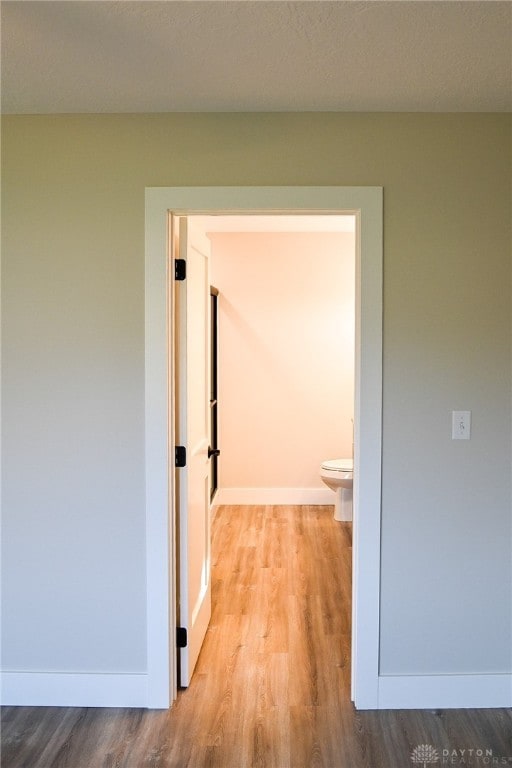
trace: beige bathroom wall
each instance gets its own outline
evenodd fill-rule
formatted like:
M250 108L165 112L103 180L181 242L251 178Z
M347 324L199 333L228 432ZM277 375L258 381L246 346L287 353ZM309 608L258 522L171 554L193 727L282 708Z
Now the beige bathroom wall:
M321 460L352 455L352 426L354 393L355 236L349 233L215 233L210 235L212 244L211 281L219 291L219 344L220 488L326 488L318 477Z

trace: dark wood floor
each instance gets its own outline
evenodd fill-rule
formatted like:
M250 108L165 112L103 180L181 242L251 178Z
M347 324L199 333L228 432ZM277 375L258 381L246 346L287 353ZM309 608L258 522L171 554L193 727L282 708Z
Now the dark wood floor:
M351 525L332 520L332 507L220 507L213 526L213 617L190 689L180 693L177 705L170 711L69 708L3 708L1 767L6 768L261 768L407 768L430 765L411 760L413 749L426 744L437 750L440 765L512 765L512 714L510 710L476 710L355 712L350 700L350 593ZM455 754L460 750L485 750L487 763L475 753Z

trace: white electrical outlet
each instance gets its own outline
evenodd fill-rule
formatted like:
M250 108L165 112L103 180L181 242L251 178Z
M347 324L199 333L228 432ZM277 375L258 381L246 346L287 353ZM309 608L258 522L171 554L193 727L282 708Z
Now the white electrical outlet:
M471 425L471 411L452 411L452 439L470 439Z

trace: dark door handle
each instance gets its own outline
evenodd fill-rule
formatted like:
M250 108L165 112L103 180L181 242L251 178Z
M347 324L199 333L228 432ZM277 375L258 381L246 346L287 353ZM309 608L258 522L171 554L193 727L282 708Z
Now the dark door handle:
M208 449L208 458L210 458L213 456L219 456L220 454L220 449L212 449L210 446Z

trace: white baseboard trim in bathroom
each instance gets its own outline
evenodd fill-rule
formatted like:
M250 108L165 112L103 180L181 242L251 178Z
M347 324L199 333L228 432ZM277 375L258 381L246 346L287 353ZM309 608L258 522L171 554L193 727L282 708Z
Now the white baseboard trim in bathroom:
M433 709L456 708L506 708L512 706L512 674L474 674L466 675L379 676L378 709Z
M334 493L327 488L220 488L215 495L215 505L334 505Z
M115 673L57 673L35 672L2 672L0 679L2 705L19 706L54 706L144 708L148 706L147 674Z

